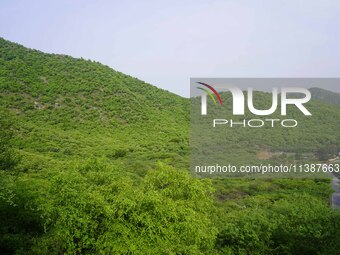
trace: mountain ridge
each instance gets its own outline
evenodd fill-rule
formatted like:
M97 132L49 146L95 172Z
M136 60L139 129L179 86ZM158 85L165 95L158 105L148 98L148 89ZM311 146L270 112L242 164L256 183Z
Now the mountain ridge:
M188 141L186 133L189 115L187 111L189 104L188 100L172 93L158 88L130 76L123 74L97 62L73 58L68 56L43 53L39 51L29 49L2 39L0 45L0 106L13 112L23 125L18 127L20 134L25 134L18 143L24 148L32 150L32 146L28 146L27 141L37 146L36 150L52 155L66 156L71 152L67 149L67 141L72 139L71 149L72 153L79 156L92 155L106 155L110 158L117 159L116 151L128 155L135 154L153 146L163 152L165 158L173 158L180 147L182 151L187 151ZM97 150L90 153L92 145L91 139L96 139L97 135ZM84 142L85 148L75 149L80 137ZM34 139L39 133L43 142L39 143ZM93 138L88 138L88 133L97 133ZM74 138L74 130L81 133ZM50 132L54 133L52 140ZM137 143L139 146L130 146ZM101 143L103 148L98 148ZM178 162L181 160L172 160Z
M8 40L0 36L0 42L3 48L4 45L11 46L15 46L19 47L23 50L27 51L28 52L30 51L40 53L44 55L49 55L58 57L63 58L70 58L74 60L83 60L98 64L108 68L117 73L123 76L124 76L135 79L141 82L149 85L163 91L183 98L186 98L182 96L167 90L153 85L149 83L143 81L137 78L127 74L120 72L109 66L98 61L89 59L85 59L82 57L77 58L67 54L51 53L47 53L43 51L32 48L27 47L22 44Z

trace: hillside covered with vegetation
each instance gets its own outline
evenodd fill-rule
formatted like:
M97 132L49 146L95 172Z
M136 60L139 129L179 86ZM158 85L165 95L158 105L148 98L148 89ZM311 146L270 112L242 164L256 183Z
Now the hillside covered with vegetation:
M319 100L326 103L335 104L340 104L340 94L338 93L331 92L321 88L313 87L314 88L310 88L310 93L311 91L312 98Z
M0 254L309 254L340 254L340 213L329 207L329 197L332 191L328 179L275 179L271 180L245 179L201 179L192 177L189 172L189 119L190 101L114 70L97 62L60 55L42 53L5 40L0 39L0 207ZM300 139L304 131L295 130L289 141L282 140L279 131L269 140L264 140L254 132L247 142L255 148L281 151L282 144L290 145L287 151L299 150L314 153L315 149L339 142L334 125L338 127L339 106L312 102L314 109L321 109L317 116L319 121L331 121L327 129L324 125L322 135L315 126L312 148L308 142ZM232 141L238 143L244 129ZM255 155L256 151L251 150L248 155Z

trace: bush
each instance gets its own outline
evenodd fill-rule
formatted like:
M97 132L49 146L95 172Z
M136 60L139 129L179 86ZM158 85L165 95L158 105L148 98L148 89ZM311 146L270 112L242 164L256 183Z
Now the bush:
M211 218L212 199L211 195L212 189L209 182L191 178L188 173L162 165L156 170L149 171L141 183L137 184L129 177L120 174L109 166L97 161L91 161L88 165L76 170L63 173L54 177L48 199L40 208L48 234L39 240L33 251L39 251L46 255L50 250L54 254L152 254L204 254L211 253L214 247L216 231L212 225Z

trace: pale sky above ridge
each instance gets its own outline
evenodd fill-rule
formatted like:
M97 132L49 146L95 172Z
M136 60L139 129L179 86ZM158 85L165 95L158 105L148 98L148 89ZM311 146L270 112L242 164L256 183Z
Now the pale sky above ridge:
M120 71L180 95L188 97L190 77L340 77L340 52L339 48L340 36L340 1L331 0L321 1L308 0L300 1L201 1L197 0L183 1L90 1L86 0L82 1L0 0L0 36L28 47L51 53L59 53L98 61ZM326 88L340 93L340 86L335 88Z

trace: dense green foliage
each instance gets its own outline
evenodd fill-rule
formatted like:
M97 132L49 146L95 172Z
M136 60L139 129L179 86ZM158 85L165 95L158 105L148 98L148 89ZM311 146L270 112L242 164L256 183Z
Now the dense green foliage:
M180 97L113 70L96 62L59 55L46 54L0 39L0 105L5 111L1 111L0 182L0 254L309 254L339 254L340 218L339 213L329 208L328 201L331 191L328 180L264 180L216 179L212 181L194 178L188 173L189 137L189 100ZM305 152L310 150L308 141L298 142L302 133L298 131L287 141L282 141L279 133L277 140L267 141L253 133L249 142L261 148L266 146L276 150L285 142L292 150L296 144L301 144ZM318 148L337 141L330 126L324 130L324 136L317 137L319 131L314 129ZM315 101L313 107L323 109L333 118L338 115L338 109ZM241 135L232 137L233 144L238 144ZM331 125L338 125L337 119L332 119ZM318 118L323 118L321 111Z
M216 180L219 213L217 214L219 222L219 233L217 238L216 247L225 254L338 254L339 248L339 214L330 210L322 200L329 194L328 180L307 180L275 179L271 181L259 180L235 180L226 182L222 180Z
M0 105L15 113L21 124L17 127L22 139L18 141L18 147L26 151L50 156L56 158L78 159L90 156L104 156L116 161L122 157L135 159L135 165L131 168L140 167L146 162L157 161L157 159L167 159L178 166L186 166L188 151L188 101L175 95L113 70L108 67L95 62L72 58L68 56L44 54L38 51L28 49L1 39L0 44Z
M9 113L5 111L4 112L0 112L1 119L0 120L0 127L1 131L0 136L0 170L13 170L19 161L18 155L17 154L14 149L12 144L12 140L14 135L14 131L12 128L11 117Z
M1 243L2 253L17 251L30 254L58 254L62 252L68 254L124 254L128 253L141 254L159 254L172 252L177 253L196 254L213 249L216 232L212 225L210 216L212 207L211 190L208 183L190 178L187 172L178 171L170 167L160 166L155 170L149 172L139 184L109 164L92 160L84 165L57 171L42 171L33 176L24 175L14 176L6 176L5 187L16 194L10 202L2 203L1 217L2 233ZM48 174L49 180L44 180Z

